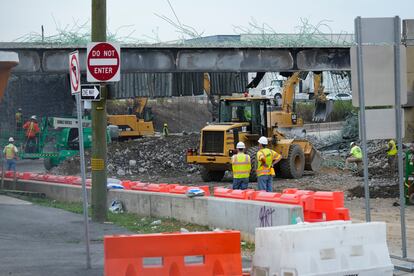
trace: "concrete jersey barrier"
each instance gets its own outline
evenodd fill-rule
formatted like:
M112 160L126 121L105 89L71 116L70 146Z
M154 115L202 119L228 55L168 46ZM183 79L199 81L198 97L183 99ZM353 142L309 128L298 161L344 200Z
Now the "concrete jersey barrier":
M266 202L208 197L200 197L190 198L184 195L152 192L148 192L121 190L110 190L108 193L108 206L111 201L115 199L121 200L126 210L133 213L144 216L163 217L173 218L181 221L208 226L212 228L229 229L240 230L242 238L248 241L254 241L255 229L258 227L266 227L295 224L298 218L303 219L303 212L301 206L288 205ZM74 202L80 202L82 198L81 193L81 187L72 185L48 183L38 181L24 180L18 180L16 184L16 189L27 191L43 193L49 198L61 201ZM5 179L6 187L12 187L14 181ZM88 187L88 195L90 200L90 191Z

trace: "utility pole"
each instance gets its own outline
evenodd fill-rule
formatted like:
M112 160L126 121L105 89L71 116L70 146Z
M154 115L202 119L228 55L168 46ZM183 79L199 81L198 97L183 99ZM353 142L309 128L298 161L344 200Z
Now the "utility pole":
M92 102L92 157L91 161L92 171L92 220L98 222L104 222L107 218L107 181L106 164L107 152L106 129L107 124L106 109L107 88L104 84L101 89L101 100ZM106 42L106 0L92 0L92 30L91 35L92 42Z

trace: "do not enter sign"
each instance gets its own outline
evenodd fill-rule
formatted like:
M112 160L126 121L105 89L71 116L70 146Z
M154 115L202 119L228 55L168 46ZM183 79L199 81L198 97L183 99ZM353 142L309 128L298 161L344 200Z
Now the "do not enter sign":
M116 43L112 43L101 42L97 43L89 43L87 47L87 82L114 82L120 80L120 46Z

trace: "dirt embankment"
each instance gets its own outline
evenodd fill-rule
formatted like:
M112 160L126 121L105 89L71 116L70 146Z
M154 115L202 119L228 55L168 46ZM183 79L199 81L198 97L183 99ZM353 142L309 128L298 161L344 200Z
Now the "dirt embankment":
M149 102L148 107L151 107L155 119L153 120L156 131L162 131L163 124L167 122L170 132L170 133L193 132L198 132L205 126L207 122L211 122L211 114L208 109L207 102L204 100L199 100L192 98L179 99L181 100L171 99L161 99Z

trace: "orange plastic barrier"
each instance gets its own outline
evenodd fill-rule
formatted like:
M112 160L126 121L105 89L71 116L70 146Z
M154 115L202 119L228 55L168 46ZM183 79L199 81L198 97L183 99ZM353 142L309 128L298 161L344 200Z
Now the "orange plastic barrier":
M36 174L38 175L34 175L32 179L33 180L39 181L43 181L44 175L42 174Z
M80 177L76 177L75 181L74 179L72 183L74 185L82 185L82 178ZM91 186L92 182L92 180L90 179L86 179L86 186Z
M312 204L310 204L303 206L304 216L304 220L307 222L318 222L336 220L350 220L349 210L344 207L344 193L340 191L330 192L318 191L316 192L303 190L291 189L286 189L282 192L285 194L297 195L302 197L309 196L312 200Z
M169 193L178 194L186 194L187 191L191 189L200 189L204 191L204 195L206 196L210 196L210 191L208 186L207 185L203 186L187 186L175 184L170 184L170 186Z
M223 275L242 276L242 268L240 242L240 232L236 231L224 231L222 232L171 233L161 234L135 235L127 236L104 236L104 270L106 276L159 276L163 275L176 276L191 275L204 276Z
M167 184L160 184L150 183L145 187L146 189L146 191L155 192L168 192L169 190L169 185Z
M60 176L54 175L49 175L47 179L45 179L45 181L50 182L59 183L58 180Z
M146 187L148 184L149 183L135 182L131 182L131 188L132 190L145 191L147 190Z
M123 180L121 183L125 190L131 190L131 189L133 182L129 180Z
M310 211L309 217L309 221L313 221L318 222L318 221L343 220L350 220L349 210L344 207L344 196L343 192L339 191L333 192L315 192L314 197L314 202L315 206L313 210Z
M214 195L215 197L228 198L236 199L247 200L252 199L252 197L255 192L253 189L239 190L235 190L222 187L215 187L214 190Z
M29 172L28 172L22 172L24 173L19 173L20 178L19 176L19 178L26 180L28 180L32 179L33 176L37 174Z
M14 172L12 171L6 171L4 175L6 178L14 178ZM17 178L17 173L16 176Z

